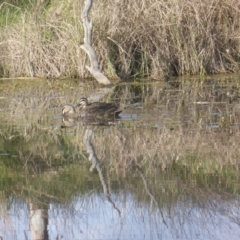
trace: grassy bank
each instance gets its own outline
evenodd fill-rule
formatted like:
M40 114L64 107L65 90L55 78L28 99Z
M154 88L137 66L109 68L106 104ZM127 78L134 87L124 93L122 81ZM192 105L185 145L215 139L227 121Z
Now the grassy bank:
M90 17L93 21L94 30L93 35L94 46L98 54L101 69L111 78L118 76L123 79L127 79L131 77L150 77L159 79L165 76L177 75L215 73L238 72L240 68L240 8L238 0L187 1L183 0L160 1L154 0L136 1L113 1L100 0L94 2ZM56 0L48 1L9 1L0 5L0 54L0 77L7 77L71 77L84 78L90 76L85 67L89 57L78 47L83 41L83 29L80 18L83 2L75 0L61 1Z

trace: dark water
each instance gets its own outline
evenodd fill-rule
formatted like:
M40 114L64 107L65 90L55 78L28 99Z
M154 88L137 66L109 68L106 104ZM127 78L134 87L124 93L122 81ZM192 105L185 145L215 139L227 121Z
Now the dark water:
M83 89L71 81L56 84L50 88L44 81L38 82L27 81L22 84L18 80L7 83L0 81L2 96L0 102L1 123L0 128L0 188L1 192L0 215L0 236L4 239L220 239L240 239L240 212L239 207L240 179L239 174L240 160L239 139L240 141L239 118L238 76L229 76L219 79L183 79L166 83L161 82L125 84L119 85L111 95L111 99L120 102L124 110L119 119L98 122L62 118L61 107L67 103L75 104L80 95L88 96L92 90ZM16 88L10 88L15 84Z

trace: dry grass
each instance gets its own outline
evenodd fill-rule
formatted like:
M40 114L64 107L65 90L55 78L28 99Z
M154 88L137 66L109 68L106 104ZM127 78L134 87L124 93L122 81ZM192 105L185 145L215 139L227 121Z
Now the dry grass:
M96 1L90 14L94 24L94 45L98 54L101 68L110 77L119 76L123 78L142 76L149 76L155 78L160 78L167 75L197 74L235 72L239 71L240 49L240 8L238 0L187 1L183 0L164 1L146 0L140 2L135 0L131 1L119 1ZM38 4L34 7L31 12L22 10L18 21L1 27L0 40L0 50L1 54L0 63L2 76L6 76L75 77L82 78L89 75L84 66L88 60L84 52L78 46L83 40L83 31L80 18L82 3L77 0L61 2L54 0L47 9Z

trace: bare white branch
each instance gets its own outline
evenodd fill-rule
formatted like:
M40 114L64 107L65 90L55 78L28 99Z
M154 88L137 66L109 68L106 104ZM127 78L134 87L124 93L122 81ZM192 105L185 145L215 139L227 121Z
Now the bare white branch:
M84 3L85 4L81 17L83 23L84 29L84 44L80 46L84 51L88 54L91 65L92 66L86 66L86 67L88 70L94 77L98 82L102 84L107 85L111 84L110 80L100 71L98 62L97 55L95 51L92 47L92 21L88 19L88 15L92 5L92 0L85 0Z

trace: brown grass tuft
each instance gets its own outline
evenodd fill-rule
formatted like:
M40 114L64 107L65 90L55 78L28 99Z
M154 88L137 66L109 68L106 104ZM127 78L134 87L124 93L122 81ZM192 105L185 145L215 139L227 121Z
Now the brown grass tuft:
M122 78L150 76L154 78L158 78L168 75L177 75L234 72L239 71L240 49L240 5L238 0L188 1L184 0L160 1L155 0L133 1L123 0L119 1L95 1L90 15L94 25L94 46L98 54L101 68L104 72L111 77L118 75ZM61 2L53 0L48 8L43 7L39 4L30 11L21 10L18 21L1 26L0 41L0 50L1 54L0 63L2 76L11 76L72 77L82 78L89 75L84 66L87 61L87 55L78 47L83 40L83 31L80 18L82 3L77 0Z

